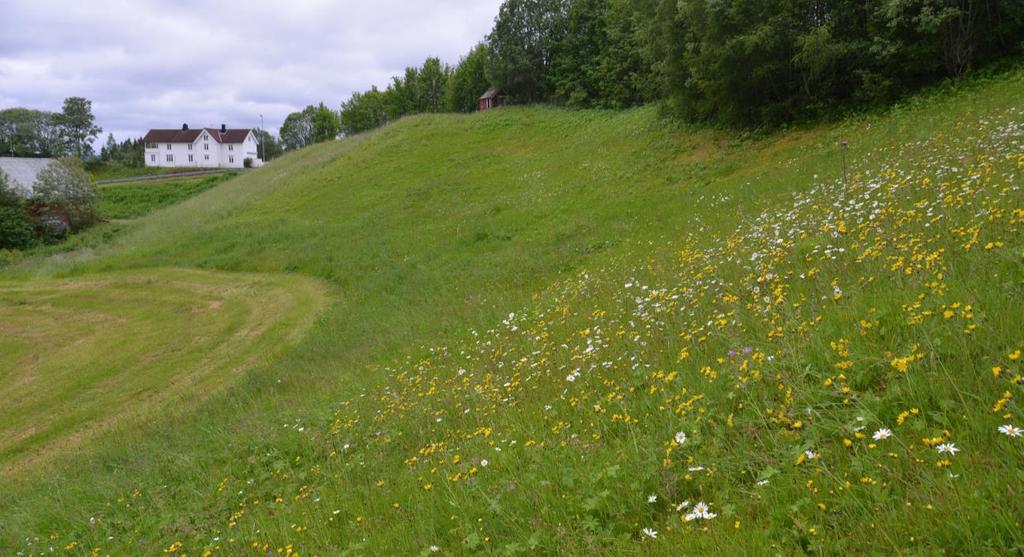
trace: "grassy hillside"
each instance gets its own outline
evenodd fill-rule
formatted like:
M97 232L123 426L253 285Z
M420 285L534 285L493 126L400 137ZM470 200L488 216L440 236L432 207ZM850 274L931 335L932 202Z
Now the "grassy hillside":
M305 149L129 225L106 246L22 262L2 274L12 285L54 276L71 284L121 270L140 276L169 268L301 275L322 280L331 300L299 343L176 416L96 436L87 450L57 458L37 474L0 478L0 546L21 552L227 554L496 554L863 553L999 553L1024 548L1019 517L1024 440L998 431L1004 425L1024 426L1020 413L1022 246L1024 146L1024 72L917 99L884 115L757 139L737 139L724 132L675 128L648 109L620 112L569 112L546 108L510 109L469 116L415 116L372 134Z

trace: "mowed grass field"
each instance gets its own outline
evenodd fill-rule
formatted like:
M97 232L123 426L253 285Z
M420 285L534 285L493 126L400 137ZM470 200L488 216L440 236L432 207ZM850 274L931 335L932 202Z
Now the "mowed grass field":
M196 401L211 396L303 335L324 303L325 293L316 280L268 275L253 276L157 268L143 272L116 272L69 280L38 280L0 284L0 369L4 370L0 390L0 449L1 475L40 473L50 467L52 458L86 450L98 434L121 425L131 426L158 416L173 416L196 406Z
M883 114L754 138L667 123L651 108L617 112L514 108L467 116L417 116L366 135L311 147L124 225L104 243L57 255L30 257L3 270L3 280L25 285L76 284L119 273L156 277L165 268L194 268L220 276L302 276L323 283L327 299L313 326L209 396L191 396L188 408L97 433L84 448L52 455L45 469L23 469L0 479L0 545L16 553L246 555L560 554L1007 554L1023 549L1019 489L1024 478L1021 400L1024 171L1024 75L1019 71L919 97ZM217 330L196 337L217 345L231 336Z

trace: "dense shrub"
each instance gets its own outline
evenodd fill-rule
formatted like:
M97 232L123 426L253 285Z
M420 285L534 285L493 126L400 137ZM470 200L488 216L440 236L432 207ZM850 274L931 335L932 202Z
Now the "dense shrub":
M11 249L23 249L29 246L33 240L33 227L23 208L23 201L10 184L4 172L0 169L0 250Z
M98 196L95 186L86 173L80 161L72 158L63 158L52 163L39 172L34 189L34 193L30 205L30 212L35 215L40 222L45 221L51 224L58 220L66 224L71 231L79 230L97 221L96 203Z
M32 224L21 208L5 206L0 206L0 249L23 249L29 246L32 242L34 237Z

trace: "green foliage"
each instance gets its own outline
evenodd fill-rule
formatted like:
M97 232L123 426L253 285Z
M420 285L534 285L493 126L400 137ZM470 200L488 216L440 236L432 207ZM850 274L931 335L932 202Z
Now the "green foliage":
M322 102L315 106L311 104L301 111L292 113L287 116L280 129L281 142L283 147L290 150L297 149L316 143L336 139L342 130L339 115Z
M54 120L60 130L69 152L81 159L91 155L93 151L92 143L103 130L95 124L95 117L92 112L91 101L82 97L69 97L64 100L62 111L54 116Z
M451 69L446 65L442 64L439 58L433 57L427 59L418 73L418 78L416 84L417 102L417 112L426 113L435 113L444 111L445 105L446 88L450 79Z
M1012 3L973 2L957 0L897 0L871 4L850 1L811 3L800 0L760 0L723 4L707 0L680 3L672 16L674 30L668 36L668 99L676 112L692 119L706 119L749 126L770 125L818 115L847 103L870 104L885 102L942 78L960 78L969 68L1010 54L1024 37L1023 10Z
M0 250L7 249L17 250L24 249L30 246L34 239L34 231L32 223L21 207L0 205Z
M384 125L389 119L385 93L373 86L370 90L362 93L356 92L346 101L342 104L340 114L341 130L348 135L357 134ZM396 91L395 98L398 94L398 89L389 89L389 91Z
M446 95L446 105L449 112L473 112L477 110L479 105L479 97L491 87L486 72L488 50L485 44L481 43L475 46L459 63L454 69L450 77Z
M95 123L90 101L82 97L69 97L64 100L62 111L58 113L22 108L12 108L0 110L0 156L58 157L70 154L82 159L93 154L92 144L102 131Z
M0 110L0 156L10 156L27 157L36 156L49 157L63 152L60 130L55 121L53 113L25 108L10 108Z
M96 203L98 195L94 184L86 172L80 160L75 158L63 158L55 161L44 168L37 175L32 201L40 208L43 216L56 216L64 220L72 230L79 230L96 221Z
M99 195L97 209L98 215L108 219L126 219L140 217L161 208L175 204L208 190L235 176L234 172L198 178L176 180L172 179L123 184L109 185L98 188Z
M0 250L17 250L27 248L33 241L34 237L32 224L24 210L23 201L10 185L6 174L0 169Z
M513 102L537 102L550 98L553 91L553 81L547 72L558 56L557 45L564 39L566 27L566 14L570 3L566 0L506 0L499 9L493 29L487 37L487 43L490 49L487 73L490 81L500 86Z
M711 120L742 126L776 125L797 119L815 117L839 107L883 103L944 78L960 78L971 69L1018 51L1024 39L1024 4L1017 2L976 2L968 0L889 0L881 2L786 0L743 0L725 3L715 0L506 0L488 38L490 79L520 102L561 102L580 107L625 107L665 98L672 113L694 120Z
M280 142L268 131L262 129L254 130L258 146L258 155L265 161L272 160L280 156L284 150Z
M642 14L631 0L575 0L569 3L565 34L556 46L551 78L555 88L554 98L573 106L588 107L623 108L656 100L658 91L653 75L653 62L643 44L640 23Z
M108 137L104 145L100 150L99 159L100 164L124 168L144 168L144 143L141 138L131 139L127 139L119 143L114 139L112 132Z
M473 111L478 95L494 84L511 103L553 102L576 107L625 108L663 99L670 114L694 121L711 121L745 127L771 126L819 117L841 109L883 104L945 78L959 79L972 68L1006 57L1024 45L1024 4L965 0L887 0L880 2L793 0L689 0L504 0L483 48L476 46L453 71L436 58L428 58L421 68L407 68L404 77L395 77L386 89L355 93L342 107L342 129L350 134L371 129L407 114L441 111Z
M346 134L355 134L375 128L408 114L442 112L447 109L451 94L452 69L437 58L427 58L421 67L406 68L404 75L392 77L392 81L383 92L375 86L364 92L356 92L342 104L340 112L341 129Z
M313 113L311 141L316 143L333 140L337 138L340 132L340 127L338 114L326 106L321 102L315 109Z
M309 105L304 110L291 113L287 116L280 129L280 135L283 148L291 150L298 149L313 144L314 124L314 118L316 107Z
M20 207L22 202L21 198L15 190L10 180L5 172L0 168L0 206L11 207Z

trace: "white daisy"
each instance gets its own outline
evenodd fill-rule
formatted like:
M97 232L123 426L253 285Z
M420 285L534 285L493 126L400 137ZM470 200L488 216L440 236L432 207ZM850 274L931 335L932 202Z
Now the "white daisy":
M705 502L698 502L693 508L693 510L684 517L686 521L691 521L699 519L704 519L709 520L715 518L718 514L710 512L709 507Z
M481 467L487 467L489 463L490 462L486 459L482 459L480 463Z
M677 505L675 509L677 511L675 512L680 512L690 506L690 502L689 500L685 500Z
M687 440L687 436L685 432L680 431L675 434L674 439L677 445L683 445Z
M949 454L954 455L961 450L952 443L943 443L936 447L937 452L941 454Z
M1024 430L1018 427L1011 424L1006 424L999 427L998 431L1010 437L1022 437L1024 434Z
M653 529L649 528L645 528L641 530L643 535L653 539L657 537L658 533L658 532Z
M872 438L877 441L887 439L892 436L892 431L887 428L880 428L873 434Z
M652 494L647 497L648 504L649 503L656 503L657 501L657 496L656 494Z

